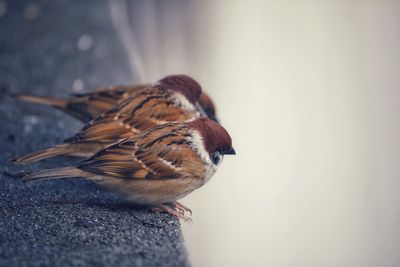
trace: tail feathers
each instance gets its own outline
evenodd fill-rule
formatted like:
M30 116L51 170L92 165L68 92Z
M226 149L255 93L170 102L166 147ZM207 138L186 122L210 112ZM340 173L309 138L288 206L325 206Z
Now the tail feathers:
M13 95L16 99L28 102L40 104L50 106L61 108L66 108L68 101L65 99L56 98L41 96L37 96L26 94L13 94Z
M31 163L45 159L52 157L63 155L69 155L73 154L74 150L73 146L69 144L62 144L53 147L41 150L24 155L16 157L10 160L12 162L18 164L27 164Z
M36 172L24 174L21 174L21 180L25 182L33 181L38 180L60 179L64 178L81 177L82 177L82 171L74 167L64 167L62 168L58 168L43 170Z

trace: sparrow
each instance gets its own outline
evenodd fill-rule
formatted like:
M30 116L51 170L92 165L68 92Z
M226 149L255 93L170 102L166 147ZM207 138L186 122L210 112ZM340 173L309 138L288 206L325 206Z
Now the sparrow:
M157 126L141 133L135 137L122 140L107 147L74 166L44 170L22 175L22 181L29 181L77 177L89 180L120 193L127 199L136 204L155 207L159 210L167 212L180 218L184 218L185 212L190 210L176 201L206 183L214 174L224 155L236 155L230 135L221 125L208 118L198 118L183 122L172 122Z
M121 86L111 86L104 88L97 89L92 92L86 93L77 93L72 95L66 99L58 98L54 97L38 96L26 94L21 94L17 93L11 95L15 98L22 101L51 106L60 110L68 114L85 123L90 121L104 112L110 109L117 104L135 94L139 91L147 87L151 87L152 86L147 84L145 85ZM211 98L204 92L202 92L198 101L201 106L209 118L217 121L215 106Z
M173 121L180 122L195 118L201 117L204 112L197 102L201 93L201 87L195 80L185 75L171 75L162 79L153 86L139 89L136 93L95 118L81 128L79 132L70 138L64 140L64 143L42 150L14 158L11 161L18 164L25 164L30 163L51 157L63 155L67 156L88 157L110 144L114 143L120 140L135 136L144 130Z

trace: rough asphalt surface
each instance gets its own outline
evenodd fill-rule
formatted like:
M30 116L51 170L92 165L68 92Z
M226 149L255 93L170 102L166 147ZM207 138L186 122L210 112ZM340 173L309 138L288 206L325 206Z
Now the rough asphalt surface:
M45 95L66 96L71 93L90 90L97 87L116 84L130 84L134 79L130 73L125 53L117 37L109 16L108 2L99 0L83 1L34 1L0 0L0 149L0 266L184 266L188 265L179 222L170 215L153 212L133 206L114 194L89 182L77 179L23 183L11 174L19 172L67 165L77 160L70 158L51 159L29 166L15 166L6 161L11 157L60 142L72 134L80 127L81 123L62 113L49 108L15 101L8 94L18 92L28 92Z

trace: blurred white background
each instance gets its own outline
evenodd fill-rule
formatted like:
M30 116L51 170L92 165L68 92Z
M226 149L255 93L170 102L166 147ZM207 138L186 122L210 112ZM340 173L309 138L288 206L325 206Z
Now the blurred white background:
M183 200L193 211L193 223L183 223L184 235L193 266L400 266L400 73L400 1L221 1L140 1L132 5L132 23L138 32L148 80L153 81L169 73L186 73L196 78L216 102L220 119L233 138L237 156L225 158L218 172L209 183Z

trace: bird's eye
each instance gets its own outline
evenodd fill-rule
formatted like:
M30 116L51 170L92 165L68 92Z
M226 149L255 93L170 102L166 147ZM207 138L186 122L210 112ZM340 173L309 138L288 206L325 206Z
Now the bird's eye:
M218 165L221 160L222 156L220 153L220 152L217 151L212 153L211 152L210 157L212 161L215 165Z

